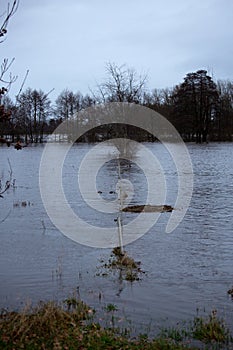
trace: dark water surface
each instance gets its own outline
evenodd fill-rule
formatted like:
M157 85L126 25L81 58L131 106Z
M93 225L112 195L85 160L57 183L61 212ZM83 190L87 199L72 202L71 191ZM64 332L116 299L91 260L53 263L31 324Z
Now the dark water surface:
M35 303L41 300L62 300L73 293L79 287L81 298L99 310L108 303L115 303L121 313L138 325L142 323L147 326L151 321L154 325L169 321L179 321L192 318L196 313L197 308L208 312L215 308L226 318L232 328L233 302L226 293L233 283L233 143L214 143L206 145L187 145L193 163L194 179L194 190L190 206L181 224L170 235L164 232L170 213L163 213L154 227L141 238L126 247L127 252L137 260L142 261L142 269L147 272L140 281L132 284L128 282L120 282L117 275L105 277L97 276L100 259L108 260L112 249L97 249L78 244L65 237L51 222L42 204L39 187L39 167L43 146L25 148L21 151L0 147L0 177L3 185L7 179L9 167L7 162L9 158L12 167L16 188L8 191L0 201L0 307L16 308L28 301ZM78 144L71 149L67 157L63 170L64 187L67 199L73 209L77 211L83 219L95 225L104 226L116 225L114 221L115 214L98 213L86 206L78 191L77 172L82 158L94 145ZM177 194L177 184L176 171L170 157L161 144L144 144L157 155L166 176L167 190L166 204L174 205ZM115 162L111 160L100 169L97 179L97 189L103 191L102 196L110 201L115 195L108 192L114 191L118 175ZM122 167L123 177L133 182L135 194L132 203L143 202L146 197L147 183L142 171L133 163L130 169L127 164ZM127 214L125 220L131 220Z

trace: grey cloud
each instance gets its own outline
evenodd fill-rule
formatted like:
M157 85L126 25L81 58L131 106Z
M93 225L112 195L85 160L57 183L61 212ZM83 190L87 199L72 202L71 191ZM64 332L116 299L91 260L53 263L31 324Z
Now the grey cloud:
M232 19L233 15L233 2L229 0L207 0L203 1L183 0L174 1L170 0L161 1L145 0L146 1L133 0L113 2L105 0L93 1L94 0L41 1L21 0L19 8L9 26L8 38L1 48L3 57L16 57L13 71L22 76L26 70L30 68L30 74L27 82L28 86L48 90L55 87L57 95L64 87L88 92L88 86L94 87L96 80L103 79L105 72L105 62L114 61L119 64L126 63L139 71L149 71L149 84L150 88L173 86L181 81L185 73L196 69L210 66L215 72L217 78L227 77L233 80L233 71L231 42L233 37ZM12 89L12 95L18 88L17 83Z

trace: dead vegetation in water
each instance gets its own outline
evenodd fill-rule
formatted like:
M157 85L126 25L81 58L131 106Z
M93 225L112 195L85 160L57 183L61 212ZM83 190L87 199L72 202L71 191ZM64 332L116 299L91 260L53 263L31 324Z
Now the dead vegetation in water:
M14 178L12 182L13 173L10 161L8 158L8 163L9 169L8 174L9 172L8 179L6 181L4 187L2 181L4 179L0 178L0 198L4 198L3 194L7 192L10 188L11 187L15 187L15 180Z
M33 203L29 201L18 201L13 203L13 208L14 208L25 207L23 208L33 206Z
M141 263L140 261L136 261L131 257L124 251L122 251L120 247L115 247L112 251L112 252L109 259L106 263L102 260L101 262L104 263L100 268L105 270L101 273L99 273L96 275L107 276L112 273L114 274L115 272L119 271L120 273L119 278L127 281L132 282L141 280L141 275L145 273L140 267Z
M233 285L227 292L229 296L231 296L233 299Z
M153 212L160 213L167 212L171 212L175 209L172 206L168 205L135 205L133 206L128 206L122 209L123 212L129 212L138 213L142 212L153 213Z

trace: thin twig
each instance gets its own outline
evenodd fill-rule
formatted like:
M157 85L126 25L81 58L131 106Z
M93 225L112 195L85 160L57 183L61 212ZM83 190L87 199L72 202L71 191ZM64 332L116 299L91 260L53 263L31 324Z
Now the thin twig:
M6 29L10 19L15 13L17 10L19 3L19 1L18 0L14 0L13 4L10 7L10 4L8 4L7 12L6 13L5 18L0 28L0 37L2 37L6 35L7 31ZM0 43L3 42L4 39L0 41Z
M27 70L27 71L24 78L18 93L16 96L16 102L17 102L20 95L22 91L24 86L29 73L29 70Z
M11 212L11 210L9 210L9 211L5 218L0 221L0 224L4 222L9 216Z
M8 164L10 169L9 172L9 178L6 182L4 190L3 189L0 193L0 197L3 198L2 194L3 194L10 188L11 184L13 171L12 170L11 164L9 158L6 160L8 160Z

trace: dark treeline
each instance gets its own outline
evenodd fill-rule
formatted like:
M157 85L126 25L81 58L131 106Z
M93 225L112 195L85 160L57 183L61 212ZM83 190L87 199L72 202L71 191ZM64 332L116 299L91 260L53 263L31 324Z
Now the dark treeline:
M118 66L113 63L108 63L106 67L107 73L106 80L97 86L96 90L85 96L80 92L74 92L67 89L60 93L53 105L47 93L41 90L29 88L22 92L27 73L15 101L11 101L8 94L10 87L18 78L10 73L11 66L14 60L5 58L1 61L0 74L0 142L9 144L23 138L26 143L31 142L35 143L44 141L46 135L51 134L61 122L74 118L78 112L88 107L108 102L125 102L139 104L151 108L166 117L175 127L185 141L205 142L210 141L232 141L233 129L233 81L216 81L204 70L188 73L184 78L183 82L171 88L147 90L146 85L147 77L138 75L136 71L125 66ZM144 131L125 125L118 125L110 124L107 126L98 128L89 132L81 140L92 141L113 137L132 136L138 140L153 140L152 136ZM1 14L0 27L0 44L4 43L8 30L8 23L17 10L20 0L13 0L8 3L6 10ZM91 120L86 120L82 122L91 124Z
M14 103L4 91L0 90L0 136L2 140L8 139L11 143L23 138L25 142L43 142L45 136L52 133L61 122L74 118L78 112L88 107L107 102L126 102L139 104L151 108L166 117L175 127L185 141L191 141L199 143L209 141L232 141L233 131L233 82L220 80L215 82L211 76L204 70L188 73L184 78L183 82L171 88L162 89L146 90L146 76L139 76L135 70L128 68L124 65L119 67L111 63L106 66L107 72L106 81L97 86L96 91L84 96L81 92L74 92L67 89L61 92L53 105L47 92L29 88L19 94ZM141 130L123 125L110 125L105 128L101 127L88 133L82 140L95 141L105 138L121 136L127 134L130 138L132 134L139 140L153 140L150 135Z

